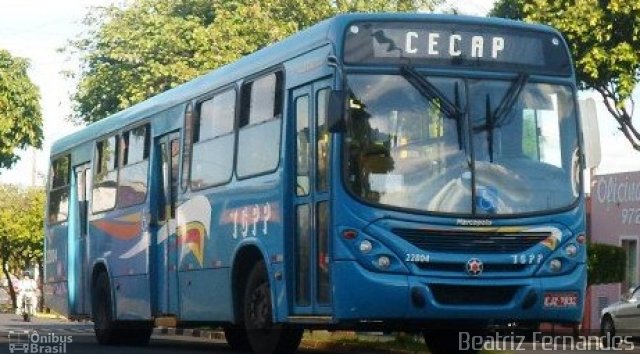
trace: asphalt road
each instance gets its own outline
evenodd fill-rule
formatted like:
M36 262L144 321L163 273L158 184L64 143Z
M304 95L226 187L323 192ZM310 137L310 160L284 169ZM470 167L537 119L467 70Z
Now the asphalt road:
M148 347L106 347L98 345L95 340L91 323L82 323L45 319L37 319L27 324L15 315L0 314L0 354L11 353L12 345L15 353L23 353L98 354L114 354L144 354L148 353L161 354L224 354L239 353L231 351L225 342L206 339L179 336L161 335L154 335ZM525 344L521 350L491 351L492 354L499 353L503 354L512 353L535 354L550 353L539 346L534 350L533 344ZM38 339L37 352L31 348L25 352L20 345L29 342L25 331L38 333ZM587 351L583 350L565 351L556 349L551 351L555 354L574 353L584 353L591 354L611 352L612 351L596 350ZM301 349L298 353L317 354L331 354L326 352L310 349ZM624 350L617 352L640 354L640 344L636 344L634 350ZM368 350L356 350L350 349L351 353L367 354L373 352ZM63 341L67 341L67 344L58 344ZM44 341L54 342L56 343L44 343Z

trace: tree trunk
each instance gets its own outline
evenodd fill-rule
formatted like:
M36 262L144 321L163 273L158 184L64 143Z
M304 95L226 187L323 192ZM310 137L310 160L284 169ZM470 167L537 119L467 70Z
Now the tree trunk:
M44 274L43 263L41 259L37 260L37 266L39 270L38 288L39 290L40 296L38 302L38 308L40 312L43 312L44 308Z
M8 283L9 292L12 302L14 312L17 308L17 300L16 295L11 277L7 267L7 263L6 259L2 259L2 271Z

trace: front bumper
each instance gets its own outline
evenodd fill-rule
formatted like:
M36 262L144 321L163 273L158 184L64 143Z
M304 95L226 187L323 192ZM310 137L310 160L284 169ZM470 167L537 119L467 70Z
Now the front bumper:
M335 319L338 323L357 321L426 321L435 320L478 321L490 323L498 323L514 321L572 323L581 322L583 314L583 304L586 286L586 266L582 263L567 275L505 279L470 278L462 280L439 277L377 273L365 269L354 261L338 261L333 264L334 298ZM545 308L544 293L567 293L577 293L578 299L576 306Z

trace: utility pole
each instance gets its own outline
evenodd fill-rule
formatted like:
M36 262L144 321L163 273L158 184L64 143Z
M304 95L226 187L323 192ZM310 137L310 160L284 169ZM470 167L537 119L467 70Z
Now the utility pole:
M35 147L33 147L31 148L32 152L32 162L31 181L31 187L35 187L36 185L36 178L37 174L36 161L37 163L36 155L36 151Z

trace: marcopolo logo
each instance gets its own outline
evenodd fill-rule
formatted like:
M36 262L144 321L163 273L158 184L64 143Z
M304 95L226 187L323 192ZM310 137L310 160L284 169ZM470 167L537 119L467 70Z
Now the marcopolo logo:
M9 349L10 353L41 354L63 354L67 352L67 345L73 342L72 336L68 335L57 335L54 333L40 334L36 331L9 331Z

